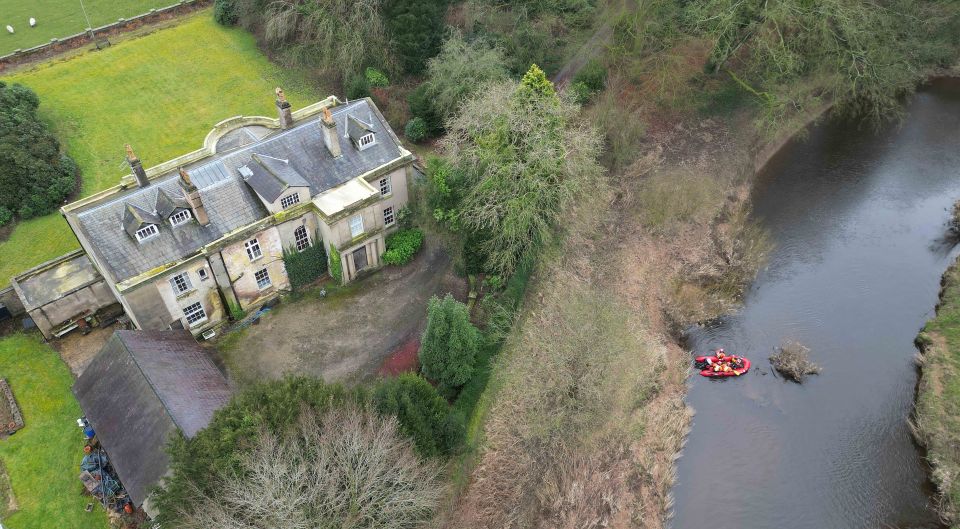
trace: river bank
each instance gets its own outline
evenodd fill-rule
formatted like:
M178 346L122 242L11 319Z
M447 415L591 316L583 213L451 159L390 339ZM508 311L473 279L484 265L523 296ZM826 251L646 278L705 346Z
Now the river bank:
M823 107L774 139L761 139L752 125L751 109L711 118L698 113L655 115L656 109L634 118L670 126L650 128L635 148L641 155L625 169L612 171L605 187L593 191L570 215L563 244L547 251L531 282L523 317L496 362L486 399L482 446L477 455L471 481L448 518L448 527L570 527L595 526L665 528L671 511L675 466L693 415L685 403L690 355L680 344L683 329L690 323L708 320L735 308L769 248L763 233L747 221L750 191L757 171L775 151L767 146L781 143L827 110ZM619 102L622 94L614 81L605 96ZM588 112L595 122L606 102L601 99Z
M960 455L957 448L960 444L960 259L943 274L939 301L934 318L928 322L916 339L916 343L921 352L917 358L921 373L918 385L916 407L913 419L913 428L916 438L927 450L927 458L932 468L931 476L939 491L938 509L944 519L951 523L958 519L960 504Z

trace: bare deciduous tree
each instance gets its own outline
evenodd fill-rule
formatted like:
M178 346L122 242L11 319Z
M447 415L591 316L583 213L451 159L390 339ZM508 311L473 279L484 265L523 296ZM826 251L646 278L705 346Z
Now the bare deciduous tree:
M239 472L221 475L213 496L198 492L199 500L180 514L182 529L312 529L321 528L356 529L410 529L425 526L431 519L443 492L438 469L433 463L421 461L414 454L411 443L400 435L395 418L385 419L355 408L329 410L321 416L305 411L296 429L284 436L261 434L254 450L242 456Z

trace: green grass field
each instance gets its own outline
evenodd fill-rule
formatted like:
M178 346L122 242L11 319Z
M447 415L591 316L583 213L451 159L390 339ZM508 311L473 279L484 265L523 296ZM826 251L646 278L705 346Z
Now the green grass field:
M205 136L216 122L238 114L275 116L272 88L282 85L295 108L326 97L313 89L302 74L273 65L257 48L253 36L243 30L225 28L214 23L209 10L203 10L176 26L118 43L105 50L42 64L34 69L5 77L3 81L23 83L38 93L41 99L40 114L62 141L67 152L78 162L83 174L82 196L88 195L115 185L128 170L124 166L124 144L130 142L147 167L199 148ZM78 247L77 241L58 213L18 224L7 241L0 243L0 284L20 272Z
M17 49L25 49L49 42L53 38L62 38L82 32L88 27L81 8L80 0L0 0L0 55L8 54ZM177 0L82 0L93 27L99 27L116 21L120 18L128 18L145 13L151 9L163 7L177 3ZM36 19L37 25L31 28L28 21L31 17ZM15 33L11 34L4 28L8 25L14 27Z
M9 529L98 529L108 527L104 511L99 507L89 514L83 510L91 498L81 495L82 487L78 479L83 440L75 421L82 413L70 390L73 380L69 370L54 350L40 341L38 335L16 335L0 339L0 375L8 380L24 416L25 427L10 438L0 441L0 456L7 470L19 510L1 522Z

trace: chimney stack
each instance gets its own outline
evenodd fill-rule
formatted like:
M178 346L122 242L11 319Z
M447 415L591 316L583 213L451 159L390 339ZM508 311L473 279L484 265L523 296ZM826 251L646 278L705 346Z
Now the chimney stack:
M194 217L201 226L205 226L209 224L209 219L204 207L198 190L192 182L188 173L181 167L179 169L180 179L179 184L186 200L190 207Z
M341 151L336 123L327 107L324 107L321 119L321 129L323 133L324 142L331 155L335 158L341 156Z
M289 129L294 123L292 116L291 105L286 99L282 88L278 87L275 90L277 98L275 102L278 110L279 122L282 129Z
M138 187L143 188L149 186L149 181L140 160L135 154L130 144L126 144L125 147L126 151L127 161L136 179Z

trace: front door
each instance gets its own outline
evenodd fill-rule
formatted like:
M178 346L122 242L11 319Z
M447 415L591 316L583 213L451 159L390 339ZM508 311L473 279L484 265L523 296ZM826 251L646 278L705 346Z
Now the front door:
M353 256L354 264L356 272L360 272L368 266L367 252L366 247L361 247L353 252Z

